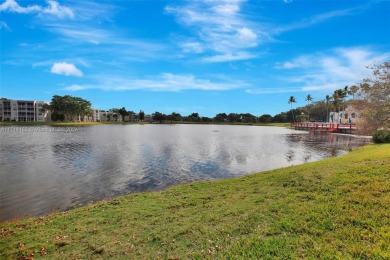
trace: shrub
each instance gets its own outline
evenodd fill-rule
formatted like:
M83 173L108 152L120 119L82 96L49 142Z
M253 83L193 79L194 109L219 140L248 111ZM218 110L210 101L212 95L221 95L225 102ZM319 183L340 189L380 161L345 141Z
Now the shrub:
M390 130L376 130L373 135L373 139L374 143L390 143Z

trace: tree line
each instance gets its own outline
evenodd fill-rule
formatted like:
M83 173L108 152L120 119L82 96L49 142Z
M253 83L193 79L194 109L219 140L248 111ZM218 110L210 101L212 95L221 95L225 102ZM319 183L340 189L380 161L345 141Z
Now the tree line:
M332 95L326 95L323 100L315 101L310 94L306 96L305 100L308 104L302 107L293 108L293 104L298 102L294 96L290 96L288 102L291 106L289 111L279 113L274 116L267 114L256 116L249 113L219 113L212 117L201 116L195 112L188 115L184 116L176 112L169 114L165 114L157 111L151 115L151 120L162 123L168 122L231 123L282 123L300 121L316 121L327 122L330 111L337 112L343 111L350 104L355 106L357 110L361 111L362 117L359 128L366 133L370 133L377 129L390 129L390 62L385 62L379 65L375 65L371 67L372 75L367 78L363 79L360 83L335 90ZM43 109L52 111L52 120L56 121L71 120L79 120L85 117L92 116L93 111L90 102L81 98L67 95L63 96L54 95L49 105L45 105ZM132 120L141 121L145 120L145 114L142 110L138 113L128 110L124 107L120 108L113 108L106 112L108 113L114 122L120 116L123 122L126 116Z
M322 101L314 102L310 94L306 96L307 105L301 108L293 109L293 104L297 102L295 96L290 96L288 103L292 106L289 112L292 122L299 121L319 121L324 114L326 117L322 119L328 121L329 111L337 112L344 111L348 105L352 105L361 113L361 117L358 123L358 129L361 134L371 134L377 129L388 131L390 130L390 62L385 62L378 65L374 65L370 67L372 74L355 85L349 86L335 90L332 95L327 95Z

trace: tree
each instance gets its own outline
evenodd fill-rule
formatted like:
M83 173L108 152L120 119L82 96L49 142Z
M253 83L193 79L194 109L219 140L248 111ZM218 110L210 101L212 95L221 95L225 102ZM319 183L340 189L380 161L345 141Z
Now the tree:
M122 108L118 110L118 113L121 115L122 119L122 123L125 119L125 116L129 115L128 114L128 112L125 107L122 107Z
M332 95L332 102L333 108L335 112L340 110L340 100L339 93L336 89Z
M156 112L152 115L152 119L155 121L160 121L158 122L163 123L166 118L166 115L159 112Z
M215 121L218 122L225 122L227 119L227 114L225 113L218 113L214 118Z
M76 116L80 117L83 117L89 114L91 109L91 103L88 101L78 97L74 97L69 95L62 96L54 95L49 105L44 107L52 112L53 116L54 114L53 120L59 119L62 120L67 119L74 120Z
M230 113L227 115L227 119L230 123L237 122L239 121L240 117L238 114L234 113Z
M289 100L288 101L289 104L291 104L291 110L293 121L294 123L295 121L295 120L292 108L292 104L297 102L294 96L290 96Z
M354 100L355 98L355 94L358 92L359 88L358 86L354 85L350 87L349 86L349 90L348 94L351 95L352 95L352 99Z
M326 105L326 122L329 122L329 104L332 99L329 95L326 95L325 101Z
M139 115L139 120L143 121L145 117L145 115L144 111L140 110Z
M370 77L363 79L359 85L359 89L357 92L357 100L353 101L354 105L362 110L362 117L357 126L361 134L371 134L376 130L380 129L389 130L390 128L390 62L385 62L381 64L371 67L372 73Z
M200 122L201 120L200 115L199 117L199 113L194 113L190 114L187 118L188 121L193 122Z
M166 119L172 121L170 122L177 121L182 121L182 116L178 113L173 112L172 114L168 115L167 115Z
M267 123L271 122L272 118L272 116L268 114L264 114L260 116L258 120L259 120L260 123Z
M273 117L271 121L274 122L279 123L283 123L287 122L287 113L283 112L284 113L277 114Z
M310 103L313 99L311 95L309 93L306 97L305 101L309 102L308 103L307 107L308 115L308 120L310 123Z
M257 117L249 113L241 113L240 116L240 120L245 123L256 123L257 121Z

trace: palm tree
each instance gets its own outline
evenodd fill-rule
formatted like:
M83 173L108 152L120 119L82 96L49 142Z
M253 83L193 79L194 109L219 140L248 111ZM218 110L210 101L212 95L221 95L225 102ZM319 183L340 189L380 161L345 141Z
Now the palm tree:
M310 123L310 109L309 104L313 99L311 95L309 93L306 97L305 101L309 102L308 103L308 109L307 107L308 113L308 120Z
M290 96L289 100L288 101L289 104L291 104L291 110L293 121L294 123L295 121L295 120L292 108L292 104L297 102L294 96Z
M325 98L327 112L326 113L326 121L328 124L329 120L329 104L332 98L328 95L326 95L326 100Z
M349 90L348 94L351 95L352 95L352 99L354 100L355 99L355 95L358 91L359 90L358 86L354 85L350 87Z
M342 93L342 90L340 89L336 90L335 90L332 96L333 102L334 107L337 111L338 113L341 109L340 108Z
M345 86L344 90L343 88L342 90L342 94L341 96L343 104L343 111L345 111L345 99L348 95L350 92L349 88L347 87L349 86Z

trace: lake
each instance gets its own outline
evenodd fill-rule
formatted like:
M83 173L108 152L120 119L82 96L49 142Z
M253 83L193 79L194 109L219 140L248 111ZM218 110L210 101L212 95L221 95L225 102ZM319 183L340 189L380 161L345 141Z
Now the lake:
M183 124L169 125L150 124L145 125L99 125L84 127L51 127L47 126L29 127L0 127L0 221L20 217L41 215L57 210L65 210L94 201L112 198L122 195L136 192L161 190L173 185L184 183L234 177L272 169L314 161L343 154L353 147L361 146L370 140L346 135L322 134L310 134L306 132L277 127L213 125L187 125Z

